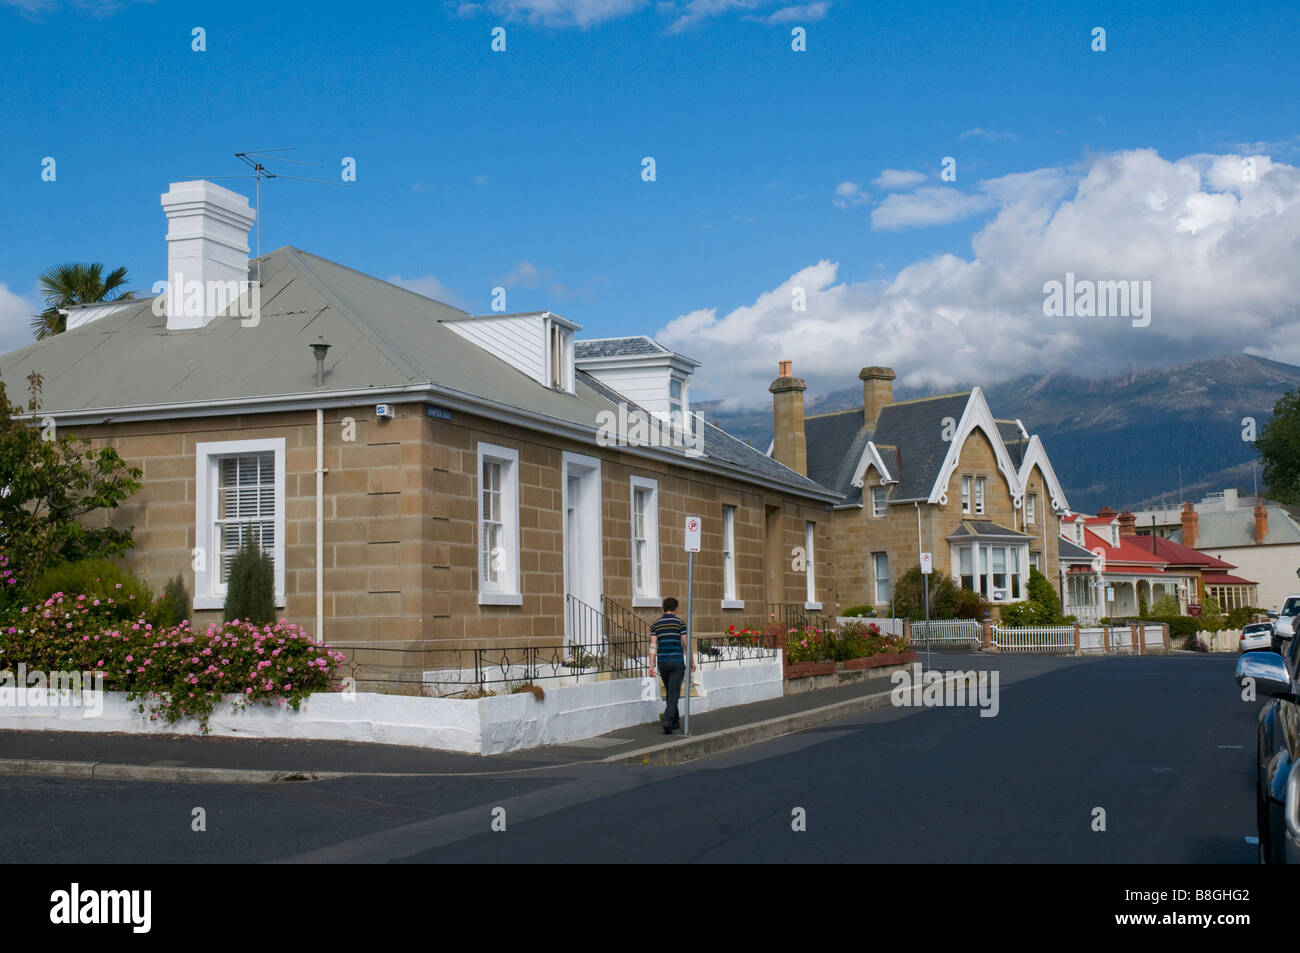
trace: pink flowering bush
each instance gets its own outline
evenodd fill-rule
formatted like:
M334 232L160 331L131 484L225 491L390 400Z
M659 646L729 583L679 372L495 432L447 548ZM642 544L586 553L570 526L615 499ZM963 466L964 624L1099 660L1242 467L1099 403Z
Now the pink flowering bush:
M126 692L131 700L140 702L139 710L171 724L185 718L196 718L206 732L210 716L223 697L231 696L238 710L252 703L287 704L296 711L305 696L337 686L336 670L344 655L314 641L304 629L285 620L261 627L239 620L209 625L206 630L193 630L187 621L177 626L155 627L142 616L130 622L116 619L120 607L107 600L57 593L38 605L9 608L0 619L0 671L24 661L29 669L104 672L104 689Z

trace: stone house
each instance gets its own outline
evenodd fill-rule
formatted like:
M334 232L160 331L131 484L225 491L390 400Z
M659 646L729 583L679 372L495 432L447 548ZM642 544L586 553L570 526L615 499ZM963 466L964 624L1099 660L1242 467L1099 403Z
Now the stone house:
M111 517L136 533L130 567L157 588L180 572L193 595L196 623L220 619L229 560L249 537L274 555L277 603L284 616L337 645L405 640L456 647L561 645L574 640L580 612L585 637L618 613L651 620L665 595L686 596L685 518L703 518L702 549L695 560L696 633L767 620L770 604L829 605L837 589L830 491L688 413L688 378L698 364L636 338L601 342L602 359L584 368L575 324L549 312L476 316L289 246L249 262L247 237L254 215L245 197L202 181L173 184L162 200L168 220L168 293L71 314L68 331L0 357L0 375L12 385L34 370L44 376L42 416L98 445L111 445L143 473L143 488ZM632 400L618 389L638 361L647 369Z
M1030 435L1017 420L995 419L980 389L916 400L893 400L894 371L881 366L862 369L863 403L862 407L805 417L803 403L804 382L794 377L789 362L782 362L779 376L769 387L774 396L774 458L840 494L831 519L839 584L836 599L840 609L867 603L883 613L889 612L893 581L920 562L921 552L932 553L934 573L945 572L956 582L996 604L1026 599L1030 566L1056 580L1060 518L1069 506L1039 437Z

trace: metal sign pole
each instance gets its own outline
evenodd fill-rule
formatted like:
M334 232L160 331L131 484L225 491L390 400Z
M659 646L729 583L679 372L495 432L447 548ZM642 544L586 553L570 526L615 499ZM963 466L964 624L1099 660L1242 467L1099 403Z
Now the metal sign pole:
M930 610L928 590L928 573L923 575L924 584L925 600L926 636L926 661L925 668L928 672L931 667L930 645L931 641L930 618Z
M687 627L687 631L684 640L684 648L689 648L693 633L692 615L693 611L693 550L688 555ZM691 654L689 650L684 652L686 665L685 680L685 711L683 735L689 737L690 721L691 671Z

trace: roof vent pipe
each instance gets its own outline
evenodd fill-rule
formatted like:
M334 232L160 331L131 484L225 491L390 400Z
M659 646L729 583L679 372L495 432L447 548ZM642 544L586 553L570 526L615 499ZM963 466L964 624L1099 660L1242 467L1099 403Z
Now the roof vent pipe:
M316 386L319 387L323 386L324 378L324 364L327 352L331 345L324 343L323 338L320 338L320 343L313 343L311 346L315 354L317 364L316 377Z

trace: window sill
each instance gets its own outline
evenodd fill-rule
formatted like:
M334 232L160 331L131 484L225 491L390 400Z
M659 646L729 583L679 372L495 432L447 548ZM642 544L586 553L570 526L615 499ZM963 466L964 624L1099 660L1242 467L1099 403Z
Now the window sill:
M808 611L815 611L820 612L822 609L822 604L819 602L804 602L804 609Z
M724 610L743 610L745 607L745 602L742 600L727 600L723 599L720 607Z
M522 595L517 593L512 593L480 592L478 598L478 605L492 605L515 606L522 605Z
M639 595L641 596L634 596L632 604L634 608L651 608L662 607L662 599L658 597Z
M225 596L217 596L195 595L192 605L193 610L220 610L225 608ZM284 595L277 593L274 602L277 609L285 609L286 601Z

